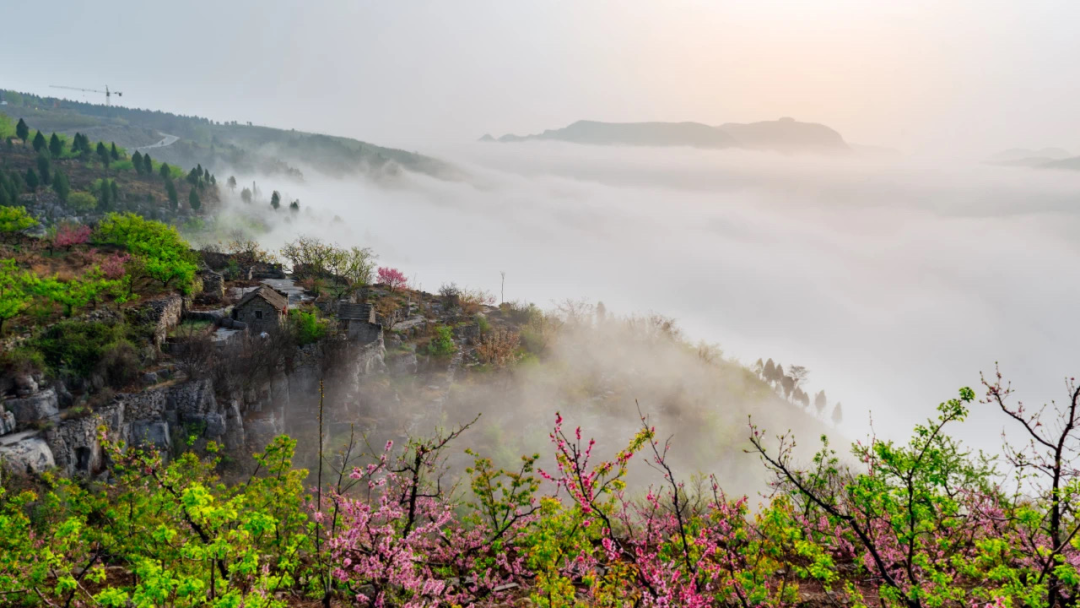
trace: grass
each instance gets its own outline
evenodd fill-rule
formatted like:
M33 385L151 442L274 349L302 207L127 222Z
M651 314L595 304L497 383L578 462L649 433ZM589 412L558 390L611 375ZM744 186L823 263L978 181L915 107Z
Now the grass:
M16 137L16 122L10 117L4 114L0 114L0 139L5 139L8 137Z

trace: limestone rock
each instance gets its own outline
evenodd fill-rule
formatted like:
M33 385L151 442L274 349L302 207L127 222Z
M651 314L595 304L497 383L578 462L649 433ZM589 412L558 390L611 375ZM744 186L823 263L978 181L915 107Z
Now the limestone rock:
M53 454L48 444L40 436L40 431L27 431L0 437L0 465L17 474L35 474L43 472L55 466Z
M32 423L45 420L56 419L59 414L59 409L56 391L51 388L25 398L9 399L3 402L4 409L13 414L19 427L24 427Z

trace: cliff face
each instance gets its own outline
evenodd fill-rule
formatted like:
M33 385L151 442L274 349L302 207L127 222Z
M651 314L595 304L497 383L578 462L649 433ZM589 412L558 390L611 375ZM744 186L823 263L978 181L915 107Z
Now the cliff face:
M345 361L328 363L316 348L301 349L291 369L257 386L227 394L217 391L209 378L170 381L136 392L118 394L109 404L83 414L68 410L61 413L57 393L67 390L58 382L51 387L37 386L29 395L1 402L0 417L0 459L5 467L20 473L39 473L55 466L64 474L95 476L103 470L105 462L98 429L104 427L110 441L124 441L127 445L153 447L165 454L212 440L220 444L230 453L259 451L278 434L302 435L318 433L319 379L326 377L324 370L332 369L332 394L323 424L358 414L339 404L359 404L365 378L385 370L382 362L384 351L381 339L351 352Z

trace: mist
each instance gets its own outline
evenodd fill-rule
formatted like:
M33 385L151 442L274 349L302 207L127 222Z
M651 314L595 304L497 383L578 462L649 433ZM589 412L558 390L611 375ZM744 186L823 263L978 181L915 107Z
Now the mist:
M505 300L526 300L548 309L564 299L586 299L623 314L657 312L676 319L690 339L718 344L728 357L748 365L759 357L810 368L808 391L826 390L830 403L843 402L845 417L839 435L901 438L962 386L978 387L980 372L992 372L996 361L1027 403L1042 403L1061 396L1064 379L1080 365L1075 348L1080 331L1066 324L1080 290L1068 277L1078 261L1076 196L1080 175L914 159L882 161L788 157L770 153L684 149L602 148L549 143L515 145L473 144L435 150L437 156L454 162L466 177L456 182L405 173L393 180L331 179L305 167L306 182L281 186L287 200L301 199L300 215L278 214L263 242L274 248L303 233L344 244L373 247L382 264L401 268L417 287L433 293L447 281L500 294L500 270L506 273ZM996 451L1005 420L988 406L978 406L957 434L977 447ZM268 193L272 180L259 183Z

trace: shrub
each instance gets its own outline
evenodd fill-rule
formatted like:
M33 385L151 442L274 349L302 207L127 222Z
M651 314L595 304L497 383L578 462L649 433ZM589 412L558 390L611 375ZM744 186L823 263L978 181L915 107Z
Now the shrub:
M120 341L124 339L128 328L124 325L105 322L85 322L69 320L60 322L45 330L40 336L28 342L28 346L40 352L45 363L53 373L69 372L80 377L88 377L97 370L99 364L107 353Z
M140 367L140 362L137 350L131 342L125 339L120 339L103 349L101 361L99 365L99 369L109 386L118 389L125 387L138 378Z
M319 319L317 314L314 310L309 312L299 309L293 309L289 311L290 319L296 330L297 341L301 346L313 343L319 341L327 335L329 327L329 321L324 319Z
M88 241L92 232L91 228L84 224L75 224L67 222L63 222L58 226L52 241L53 247L68 249L75 245L84 244Z
M430 341L427 346L427 354L434 357L446 357L454 354L457 350L457 345L453 339L453 333L450 327L443 325L439 325L434 328L434 333Z
M68 197L67 204L71 209L81 212L92 211L98 206L97 198L90 193L85 191L72 192Z

